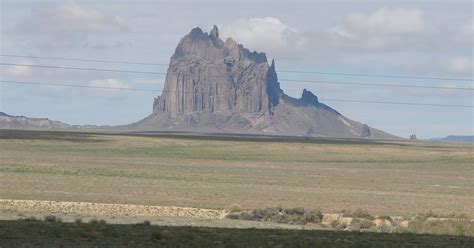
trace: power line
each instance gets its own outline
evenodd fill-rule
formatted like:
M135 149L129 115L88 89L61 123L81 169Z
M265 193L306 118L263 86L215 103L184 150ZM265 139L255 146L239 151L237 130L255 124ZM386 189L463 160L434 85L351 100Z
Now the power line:
M279 81L294 82L307 82L311 83L328 84L333 84L354 85L368 86L389 87L395 87L416 88L435 89L456 90L474 90L474 88L470 87L455 87L433 86L412 85L400 84L386 84L366 83L348 82L334 81L330 81L308 80L303 80L283 79L279 79Z
M73 58L69 58L51 57L34 56L22 55L16 55L0 54L0 57L4 57L23 58L42 59L49 60L54 60L71 61L92 62L106 63L123 64L144 65L169 66L167 65L169 64L161 63L156 63L136 62L125 61L107 60L86 59Z
M6 63L1 62L0 65L15 66L32 67L43 68L64 69L76 70L89 71L99 71L110 72L129 73L150 74L166 75L167 74L162 72L144 71L127 70L107 69L92 68L76 67L61 66L45 65L40 65L26 64Z
M278 72L285 73L311 74L331 75L346 76L371 77L394 78L401 78L423 80L433 80L456 81L474 81L474 79L464 78L431 77L412 76L402 75L373 74L353 73L330 72L316 71L285 70L284 70L278 70ZM108 63L125 64L146 65L167 66L169 64L161 63L138 62L111 60L82 59L78 58L47 57L41 56L15 55L4 54L0 54L0 57L26 58L54 60L72 61L93 62Z
M309 71L297 71L283 70L279 70L279 72L291 73L310 74L334 75L345 76L371 77L395 78L417 79L424 80L433 80L454 81L474 81L474 79L462 78L454 78L434 77L430 77L408 76L387 75L377 74L370 74L348 73L331 72Z
M64 84L46 83L26 82L18 81L0 80L0 82L4 83L17 84L31 85L46 86L71 87L80 88L105 89L116 90L142 91L151 92L178 92L180 91L162 90L145 89L137 88L122 88L116 87L98 86L94 86L71 84ZM320 100L325 101L348 102L361 103L380 104L403 105L425 106L446 107L472 108L474 108L474 106L470 105L454 105L446 104L424 103L402 102L376 101L352 100L344 99L324 98L320 98ZM188 92L184 91L184 93L194 94L198 92Z
M353 85L366 86L389 87L416 88L429 89L454 90L474 90L474 88L470 87L455 87L433 86L412 85L402 84L387 84L365 83L333 81L306 80L289 79L279 79L279 81L296 82L303 82L325 84L334 84ZM25 64L9 63L5 63L1 62L0 65L15 66L34 67L41 68L64 69L74 70L91 71L117 72L120 73L132 73L165 75L167 74L163 72L144 71L128 70L106 69L96 68L74 67L63 66L43 65ZM189 75L198 75L198 73L182 73Z
M403 102L399 102L379 101L373 101L353 100L340 99L324 98L319 99L321 100L328 101L347 102L362 103L381 104L402 105L426 106L449 107L472 108L474 108L474 106L470 105L451 105L443 104L423 103Z
M99 89L118 90L127 90L134 91L155 92L159 92L162 90L144 89L138 88L118 87L97 86L87 85L67 84L47 83L40 83L32 82L18 81L0 80L0 82L4 83L15 84L34 85L41 86L51 86L64 87L85 88Z

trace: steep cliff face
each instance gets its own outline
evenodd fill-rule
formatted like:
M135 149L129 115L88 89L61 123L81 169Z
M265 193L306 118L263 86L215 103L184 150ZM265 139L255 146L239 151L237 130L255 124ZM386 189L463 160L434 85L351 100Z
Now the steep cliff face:
M268 120L271 115L272 106L276 106L283 93L280 88L277 79L274 64L269 65L265 54L250 51L229 38L224 43L219 37L217 27L214 27L209 35L198 28L194 29L180 41L170 62L162 95L155 99L153 110L156 119L164 124L178 126L199 126L203 124L210 126L221 127L226 124L221 121L214 122L212 118L227 119L234 121L238 118L241 128L256 127ZM236 122L227 124L235 126Z
M305 89L299 99L293 98L284 94L279 84L274 61L269 64L264 53L251 52L230 38L224 42L219 37L218 29L215 25L208 35L199 28L195 28L187 35L181 39L170 62L162 95L155 99L153 106L153 114L141 121L130 126L134 128L152 130L173 129L239 132L259 132L317 136L345 137L382 138L391 136L349 119L327 106L319 102L317 96Z

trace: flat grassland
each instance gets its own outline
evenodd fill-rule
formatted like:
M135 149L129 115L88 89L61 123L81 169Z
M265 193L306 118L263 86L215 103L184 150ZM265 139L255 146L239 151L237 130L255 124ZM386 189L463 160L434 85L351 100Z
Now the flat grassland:
M243 208L257 208L278 206L291 207L320 208L323 212L335 212L344 209L365 209L374 214L397 216L412 216L418 213L430 211L446 214L465 214L474 218L474 167L473 146L424 142L350 142L326 140L306 142L293 141L289 142L278 141L232 140L195 137L122 135L85 133L0 130L0 199L42 200L132 204L222 209L237 203Z

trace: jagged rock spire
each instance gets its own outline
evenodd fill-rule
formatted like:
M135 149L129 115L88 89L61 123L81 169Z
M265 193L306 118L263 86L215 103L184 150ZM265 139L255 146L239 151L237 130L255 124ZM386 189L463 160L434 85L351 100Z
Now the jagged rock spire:
M302 94L301 99L302 103L306 105L318 105L319 103L317 96L315 95L310 91L306 89L304 89Z
M371 135L370 127L368 125L364 124L362 128L361 137L364 138L370 137Z
M219 38L219 33L218 29L216 25L214 25L212 30L210 32L209 37L213 44L217 47L222 47L224 45L223 41Z
M219 38L219 33L218 29L216 25L213 25L213 28L210 32L210 36L212 37Z

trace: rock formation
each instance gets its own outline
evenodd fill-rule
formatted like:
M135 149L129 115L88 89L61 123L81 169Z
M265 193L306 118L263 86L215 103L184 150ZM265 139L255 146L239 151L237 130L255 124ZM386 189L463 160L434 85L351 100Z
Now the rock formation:
M58 121L53 121L46 118L31 118L23 116L14 116L6 114L7 113L0 112L0 128L23 129L65 129L72 128L72 126Z
M47 118L34 118L23 116L15 116L0 112L0 129L28 129L51 130L94 130L101 129L106 130L110 129L110 126L81 125L71 125L58 121L51 120Z
M370 127L368 125L364 124L362 130L361 137L366 138L371 136L370 131Z
M265 53L251 52L230 38L224 41L220 40L218 28L214 26L210 33L205 33L199 28L192 29L190 33L181 39L170 62L162 95L155 99L153 106L153 114L141 121L130 125L128 128L147 130L157 130L170 129L200 131L214 131L252 133L267 133L316 136L360 138L393 138L393 136L349 119L319 101L316 95L305 89L299 99L288 96L281 90L273 60L269 65Z

